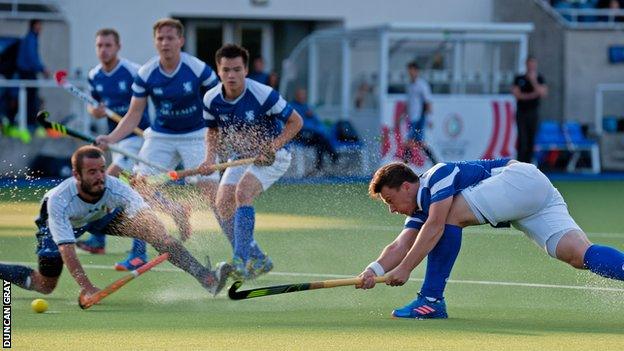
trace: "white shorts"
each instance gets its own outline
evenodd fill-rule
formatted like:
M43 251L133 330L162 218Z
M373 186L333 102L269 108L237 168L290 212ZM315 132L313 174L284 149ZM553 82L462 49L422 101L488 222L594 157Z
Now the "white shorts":
M140 151L143 144L143 138L138 136L134 136L129 138L121 140L117 144L121 149L135 155L138 155ZM112 164L117 166L126 171L131 171L135 165L135 161L123 155L113 152L112 153Z
M264 191L265 191L273 184L283 176L290 166L292 156L290 152L282 148L276 152L274 164L267 166L247 165L227 168L223 175L220 184L223 185L234 185L238 183L245 173L249 173L255 176L261 183Z
M173 170L181 161L184 169L195 168L204 162L206 154L206 128L201 129L193 132L182 134L168 134L153 131L150 127L144 131L144 137L145 141L139 155L154 163L166 168ZM138 173L144 175L150 175L157 174L162 172L146 165L139 163L135 168ZM208 176L199 176L199 181L219 182L219 173L216 172Z
M556 258L556 246L563 235L571 230L580 228L570 215L563 197L543 173L538 170L534 165L526 163L514 163L503 168L500 173L482 181L474 186L463 190L462 194L473 210L478 218L484 219L494 225L503 222L510 222L516 228L522 231L538 245L546 250L551 256Z

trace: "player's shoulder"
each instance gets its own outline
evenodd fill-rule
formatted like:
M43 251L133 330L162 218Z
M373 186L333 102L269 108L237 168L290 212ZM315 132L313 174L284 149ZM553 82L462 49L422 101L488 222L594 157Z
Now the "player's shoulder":
M198 58L185 52L181 52L181 59L182 63L189 67L193 73L196 77L200 77L204 69L206 68L207 64Z
M43 199L47 199L50 205L58 205L63 206L70 202L78 193L77 188L77 183L75 177L71 177L66 179L55 187L46 192Z
M136 76L138 72L141 67L142 66L138 64L125 58L120 58L120 66L129 72L131 75Z
M218 83L217 85L210 89L206 92L203 98L204 105L209 108L215 99L221 95L222 88L222 84Z
M427 215L422 211L416 211L411 215L406 217L404 224L405 227L413 229L420 229L427 219Z
M432 167L420 176L420 180L425 187L430 187L437 182L453 174L458 172L457 166L453 163L438 163Z
M149 60L138 69L138 75L142 80L146 82L149 78L151 74L157 70L159 66L159 58L160 57L156 56Z
M251 79L247 78L246 77L245 82L248 92L252 94L256 98L260 104L264 104L264 103L275 90L269 86L263 84ZM274 93L277 94L277 92Z
M102 66L103 65L99 64L89 70L88 75L88 79L90 80L94 80L95 78L100 72L102 68Z

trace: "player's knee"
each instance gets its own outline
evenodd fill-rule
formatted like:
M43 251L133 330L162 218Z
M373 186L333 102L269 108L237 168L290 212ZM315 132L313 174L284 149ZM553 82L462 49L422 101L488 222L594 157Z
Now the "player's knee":
M235 195L237 207L248 205L252 205L254 197L253 196L250 191L245 190L247 189L242 189L238 188L236 191L236 195Z
M32 282L32 289L40 293L47 295L51 293L55 290L58 281L58 277L46 277L37 272L36 272L31 276Z

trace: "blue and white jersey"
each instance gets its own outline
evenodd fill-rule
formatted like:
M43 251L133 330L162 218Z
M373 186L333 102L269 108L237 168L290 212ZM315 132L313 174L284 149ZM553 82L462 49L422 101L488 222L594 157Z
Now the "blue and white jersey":
M434 203L455 195L467 188L475 185L485 179L491 177L493 170L497 168L505 167L510 160L507 158L503 159L491 160L482 160L455 162L438 163L420 176L420 183L416 198L417 210L405 220L405 228L421 229L429 215L429 207Z
M235 153L238 157L249 157L257 155L259 146L271 141L282 132L284 124L293 112L292 106L272 88L250 79L245 78L245 91L234 101L224 99L222 83L207 92L204 97L204 117L209 128L219 128L222 142L230 149L226 151Z
M88 80L90 91L93 98L121 116L124 116L128 110L132 94L132 86L140 66L135 63L121 57L118 64L112 71L108 72L104 71L101 64L99 64L88 72ZM138 126L140 129L146 129L150 123L147 109L146 109ZM116 127L117 123L109 119L108 121L109 133ZM126 138L134 136L130 134Z
M137 77L132 85L133 95L137 97L145 97L150 96L155 106L156 114L152 129L158 132L170 134L182 134L193 132L205 127L205 122L202 116L202 100L200 87L209 88L214 86L218 81L217 75L207 64L195 57L183 52L180 58L180 63L173 73L167 74L161 69L158 56L154 57L139 69Z

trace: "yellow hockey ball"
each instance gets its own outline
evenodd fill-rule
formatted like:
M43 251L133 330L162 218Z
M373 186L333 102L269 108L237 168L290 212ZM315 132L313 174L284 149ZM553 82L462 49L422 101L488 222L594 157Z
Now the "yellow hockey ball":
M42 299L36 299L31 302L31 306L34 312L38 313L42 313L48 310L48 303L46 300Z

